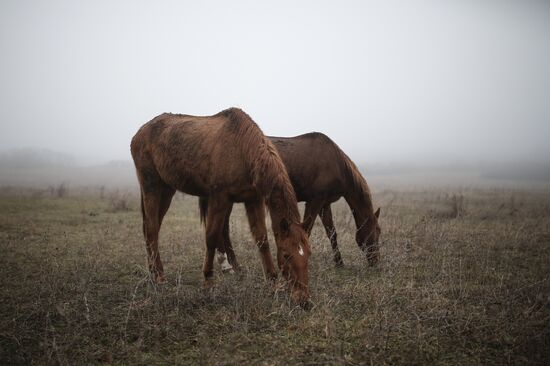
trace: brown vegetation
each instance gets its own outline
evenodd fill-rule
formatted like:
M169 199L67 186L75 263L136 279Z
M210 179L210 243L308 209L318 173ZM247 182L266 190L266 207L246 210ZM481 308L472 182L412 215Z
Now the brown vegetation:
M243 207L237 206L231 220L232 237L243 268L239 275L220 275L212 290L201 289L200 263L205 250L195 197L176 196L161 231L168 282L160 288L150 284L140 231L141 221L137 195L130 195L129 211L112 211L108 191L101 200L97 191L81 196L72 194L64 197L0 194L0 241L2 248L0 286L0 360L2 364L69 364L102 363L127 364L378 364L548 364L550 360L550 280L547 268L550 261L550 192L488 189L465 189L457 191L375 192L376 204L382 206L381 263L370 268L355 244L354 220L348 208L340 200L333 208L346 267L335 269L330 254L332 250L319 222L313 229L311 240L313 252L310 262L310 283L314 308L308 313L291 304L287 292L273 289L263 280L262 269L248 231ZM453 195L464 196L462 214L452 217Z

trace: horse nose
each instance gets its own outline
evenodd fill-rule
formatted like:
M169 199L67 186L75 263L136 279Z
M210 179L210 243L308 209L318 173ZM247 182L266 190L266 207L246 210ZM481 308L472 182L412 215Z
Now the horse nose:
M292 291L292 296L291 294L292 300L293 302L298 305L305 310L309 310L312 308L312 304L310 300L309 295L306 291L300 290L296 290L296 289Z

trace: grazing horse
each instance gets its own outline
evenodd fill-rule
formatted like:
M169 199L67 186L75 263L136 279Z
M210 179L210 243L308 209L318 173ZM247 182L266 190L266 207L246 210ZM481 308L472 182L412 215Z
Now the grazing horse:
M330 240L335 263L338 267L344 264L338 247L337 236L332 217L331 204L343 196L352 210L356 226L356 242L368 259L369 264L374 265L379 261L379 248L378 243L380 232L378 221L380 209L374 211L369 187L352 160L325 134L315 132L289 138L279 137L268 137L277 149L286 167L299 202L306 201L303 224L310 236L315 219L319 215L325 228L326 234ZM223 254L219 258L223 269L239 268L235 257L229 236L229 215L225 223L223 245L218 246L218 251ZM201 196L199 203L202 218L206 217L207 207L207 199ZM229 263L225 260L225 252Z
M208 199L208 212L205 216L206 228L206 253L203 266L203 271L206 287L210 286L213 275L213 262L216 247L223 243L225 223L234 202L244 202L251 231L261 255L263 267L267 278L274 279L277 275L270 253L265 224L265 204L269 211L278 252L279 266L291 285L291 298L297 303L308 304L308 270L307 266L310 249L307 233L301 223L295 193L282 160L271 142L249 116L240 109L230 108L212 116L195 116L176 114L163 114L143 125L132 139L131 150L141 190L141 205L143 217L143 227L150 270L156 283L164 283L164 271L158 248L158 235L163 218L168 209L176 190Z

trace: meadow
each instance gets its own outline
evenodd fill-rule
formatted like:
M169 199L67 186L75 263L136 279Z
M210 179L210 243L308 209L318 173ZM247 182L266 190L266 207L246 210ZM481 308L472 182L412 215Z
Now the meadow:
M0 364L190 364L220 365L251 364L266 365L461 364L550 364L550 189L477 188L374 191L375 205L383 207L380 222L382 229L381 264L370 268L354 242L355 229L350 210L341 200L332 207L345 267L334 267L330 246L318 219L311 238L310 289L314 306L309 312L292 305L282 282L275 287L266 284L241 204L235 208L231 221L232 240L243 269L237 274L222 274L216 263L216 286L203 290L201 268L205 247L196 198L177 194L163 224L160 235L160 247L168 282L159 288L151 284L147 269L138 197L134 191L95 189L77 191L61 187L48 190L3 189L0 193ZM270 238L272 253L276 247Z

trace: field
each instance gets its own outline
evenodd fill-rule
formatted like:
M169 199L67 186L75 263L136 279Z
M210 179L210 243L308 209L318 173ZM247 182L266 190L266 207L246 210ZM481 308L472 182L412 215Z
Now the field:
M266 285L241 206L235 208L231 223L234 246L243 268L238 275L216 273L216 287L203 291L201 268L204 251L204 232L200 224L196 199L178 194L162 226L160 247L168 282L158 289L149 282L136 193L61 190L22 192L5 190L0 196L1 293L0 300L0 364L263 364L267 365L372 364L550 364L550 190L528 190L463 188L458 190L374 191L375 204L382 207L381 221L382 233L381 264L370 268L354 242L354 227L351 213L342 200L333 207L345 267L334 268L329 243L318 221L311 237L313 252L310 262L310 287L314 308L307 312L290 304L287 291Z

